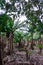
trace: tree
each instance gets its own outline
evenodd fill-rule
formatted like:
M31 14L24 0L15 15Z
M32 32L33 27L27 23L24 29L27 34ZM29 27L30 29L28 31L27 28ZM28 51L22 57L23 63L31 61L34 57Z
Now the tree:
M29 31L31 33L32 36L32 40L33 40L33 33L36 32L36 30L38 25L40 26L38 29L38 31L41 26L41 25L43 26L42 22L41 22L41 18L40 17L42 15L42 10L43 8L42 8L42 2L40 3L40 1L39 0L36 1L36 0L33 1L33 0L28 0L28 2L26 3L26 5L23 7L26 17L28 18L28 22L26 22L28 24L29 23L31 25L28 27L29 28ZM33 49L33 41L32 41L31 47ZM39 23L41 23L40 25ZM41 30L39 32L41 32ZM36 7L36 10L35 10ZM37 7L39 7L37 8ZM29 22L29 21L31 21ZM30 23L31 23L31 24ZM38 24L38 25L37 24Z
M43 33L43 23L40 22L42 21L40 21L37 26L37 29L35 29L39 32L40 32L39 42L39 46L40 52L39 51L40 55L42 51L43 46L42 48L42 42L41 44L42 41L41 36Z
M6 44L5 44L5 42L3 41L3 37L1 36L1 33L6 33L7 36L6 37L9 37L9 35L8 34L10 34L12 32L13 22L12 19L8 16L6 14L2 14L0 15L0 45L1 45L0 50L1 50L0 56L1 55L1 61L3 57L2 57L3 55L2 55L4 50L4 48ZM12 43L11 45L14 44ZM7 34L7 33L9 33ZM2 63L0 62L2 64ZM2 39L1 38L2 38ZM11 41L12 41L12 40Z
M15 42L14 40L15 43L19 43L18 48L22 48L22 42L21 41L23 40L24 34L22 32L16 31L15 35L14 33L14 38Z
M10 32L14 31L12 30L13 24L13 22L11 18L5 14L4 14L0 16L0 24L1 22L0 27L0 34L2 32L6 32L6 37L9 37Z

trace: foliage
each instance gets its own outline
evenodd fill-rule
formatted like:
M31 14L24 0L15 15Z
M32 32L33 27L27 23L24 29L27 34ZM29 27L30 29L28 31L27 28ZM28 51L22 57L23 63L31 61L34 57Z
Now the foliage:
M16 31L14 34L14 42L17 43L20 41L21 38L23 41L24 34L21 32Z
M36 40L40 38L40 32L35 32L33 36L33 39L37 39Z
M8 15L4 14L2 15L0 15L0 32L10 32L12 29L13 25L13 21L12 20Z
M22 27L24 27L25 28L26 24L28 29L28 34L31 33L31 35L29 37L31 37L32 40L35 32L39 32L40 34L39 34L39 38L41 34L43 34L43 24L41 20L42 18L43 11L42 10L43 10L43 1L40 2L39 0L35 0L33 1L33 0L28 0L28 2L25 1L25 0L10 0L10 2L7 2L5 0L4 1L2 0L0 1L0 7L1 7L1 9L5 10L5 14L4 15L0 15L0 17L2 16L2 19L3 21L0 22L0 33L2 31L3 32L6 31L7 32L7 31L9 32L13 30L14 32ZM27 23L24 25L24 22L23 22L19 24L20 21L19 21L19 19L18 19L18 21L16 22L16 24L14 22L15 22L15 19L20 18L20 15L25 15L27 18L28 21L25 21ZM12 19L8 17L8 16L12 16L13 17L14 22L12 22ZM8 14L7 18L6 18L6 14ZM28 38L28 35L27 35L27 38ZM37 9L35 10L35 8ZM12 12L14 12L12 13ZM5 22L3 23L3 22ZM8 13L9 13L9 14ZM1 19L0 19L1 20Z
M39 48L43 48L43 45L39 44L36 46Z

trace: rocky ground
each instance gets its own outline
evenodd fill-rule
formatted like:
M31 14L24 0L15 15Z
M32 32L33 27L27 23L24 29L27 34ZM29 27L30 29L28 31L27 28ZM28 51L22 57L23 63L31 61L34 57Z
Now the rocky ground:
M26 59L26 52L24 51L17 51L11 55L7 56L3 58L3 65L43 65L43 54L41 54L41 55L37 53L37 50L32 51L31 49L30 60L28 57L28 62ZM29 54L27 55L29 56Z

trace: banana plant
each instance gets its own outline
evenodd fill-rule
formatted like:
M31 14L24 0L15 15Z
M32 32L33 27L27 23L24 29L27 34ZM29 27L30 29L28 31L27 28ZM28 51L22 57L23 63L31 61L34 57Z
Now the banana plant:
M18 22L13 21L8 15L4 14L2 15L0 15L0 33L3 32L1 33L5 32L6 33L6 37L9 39L10 49L10 53L13 49L13 38L14 36L13 35L15 32L16 31L22 27L26 27L26 23L25 25L24 22L16 21ZM21 34L20 35L21 37Z
M19 31L16 31L14 34L14 43L19 43L18 46L18 48L22 48L22 44L24 44L20 41L23 41L24 35L24 33Z

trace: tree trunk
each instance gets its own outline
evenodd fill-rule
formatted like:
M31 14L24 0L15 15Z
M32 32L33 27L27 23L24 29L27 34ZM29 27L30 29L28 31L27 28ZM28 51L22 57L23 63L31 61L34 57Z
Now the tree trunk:
M18 49L19 48L21 48L22 47L21 40L20 38Z
M28 61L29 58L30 60L30 55L28 59L28 50L26 50L26 60Z
M1 54L1 44L0 46L0 65L2 65L2 61Z
M10 49L10 55L13 51L13 32L11 32L9 37L9 41Z
M34 50L34 48L33 45L34 47L33 41L32 39L31 45L31 49Z
M39 48L40 51L39 52L40 55L42 51L42 45L41 40L40 38L39 43L40 47Z
M1 52L2 48L1 43L1 35L0 37L0 65L2 65L2 61Z
M31 48L33 50L34 50L34 46L33 39L33 32L31 33L32 35L31 34L32 38L30 49Z

